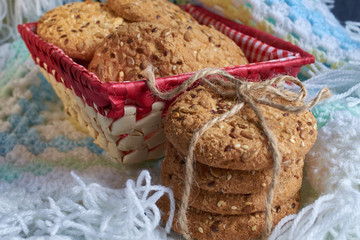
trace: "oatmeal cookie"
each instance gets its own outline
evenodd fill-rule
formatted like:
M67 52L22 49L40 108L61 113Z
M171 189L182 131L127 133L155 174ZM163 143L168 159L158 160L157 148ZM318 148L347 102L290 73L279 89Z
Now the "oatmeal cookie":
M92 58L96 48L104 39L108 35L124 22L123 18L119 17L104 4L98 2L88 1L86 2L78 2L59 6L44 14L40 19L37 26L37 34L47 42L54 44L60 48L69 56L74 59L81 60L89 62Z
M142 71L149 65L153 66L155 76L158 77L170 76L182 73L191 72L207 67L221 67L233 65L239 65L248 63L241 49L230 39L216 30L210 27L200 25L192 26L180 26L177 28L170 28L158 23L130 23L119 27L117 31L107 37L106 41L96 51L88 69L93 72L103 81L135 81L143 78Z
M259 120L249 105L245 104L239 112L223 121L217 123L205 132L198 140L194 153L195 158L199 162L213 167L237 170L258 170L272 167L272 162L271 151L267 139L260 126ZM186 92L177 98L168 109L164 124L165 133L167 138L176 149L181 152L184 157L187 153L188 147L195 131L215 117L229 111L236 102L230 98L224 98L209 87L201 85L191 90ZM294 159L303 159L305 155L310 149L316 140L317 132L316 120L310 110L300 114L288 113L259 103L258 106L262 112L267 124L277 139L279 151L282 155L282 161L285 162ZM259 96L264 93L258 92Z

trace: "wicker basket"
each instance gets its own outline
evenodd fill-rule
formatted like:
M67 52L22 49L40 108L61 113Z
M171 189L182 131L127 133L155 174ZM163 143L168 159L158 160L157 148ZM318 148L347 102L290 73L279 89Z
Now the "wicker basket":
M77 122L95 139L95 143L107 151L117 160L125 164L130 164L146 160L159 158L163 156L163 144L165 140L162 120L170 101L163 101L153 96L144 81L116 83L106 83L100 82L96 75L90 72L83 66L75 62L60 49L53 45L43 41L36 33L37 23L29 23L18 26L18 30L25 42L34 60L39 66L41 71L64 103L64 107L69 116ZM249 78L254 81L259 81L280 74L288 74L296 76L301 66L312 63L314 59L312 55L289 43L257 30L223 18L197 6L186 5L182 8L191 14L200 24L212 25L235 41L243 50L249 61L249 65L225 67L224 69L233 75ZM157 84L160 89L168 90L179 85L192 74L188 73L169 77L157 78Z

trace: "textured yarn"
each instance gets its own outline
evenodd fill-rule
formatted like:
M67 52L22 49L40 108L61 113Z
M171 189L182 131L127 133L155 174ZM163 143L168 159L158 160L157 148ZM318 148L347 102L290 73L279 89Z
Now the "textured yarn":
M96 183L86 185L75 173L71 174L77 184L72 187L68 186L66 190L57 198L42 196L37 192L33 194L23 189L13 187L0 196L1 205L0 232L1 239L8 239L13 236L19 237L35 236L39 239L46 236L58 236L58 239L65 239L69 236L78 239L115 239L128 240L145 239L149 240L158 239L167 239L166 231L169 234L175 206L172 191L162 186L156 185L151 185L151 178L148 171L142 171L137 181L127 180L125 189L117 190L103 187ZM161 217L160 211L156 205L156 201L165 194L169 194L172 206L171 215L165 229L158 228Z
M325 104L320 104L311 110L317 119L319 129L326 124L331 118L334 111L341 111L350 112L352 115L360 117L360 82L359 78L360 74L360 65L345 65L345 66L335 70L318 71L317 75L308 80L304 83L307 88L310 89L309 96L314 96L318 90L326 86L332 90L334 96L327 100Z

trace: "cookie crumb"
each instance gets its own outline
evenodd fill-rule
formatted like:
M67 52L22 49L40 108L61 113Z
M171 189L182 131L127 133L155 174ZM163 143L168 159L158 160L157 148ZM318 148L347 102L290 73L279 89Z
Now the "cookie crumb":
M222 206L227 204L222 200L220 200L217 204L218 207L221 207Z

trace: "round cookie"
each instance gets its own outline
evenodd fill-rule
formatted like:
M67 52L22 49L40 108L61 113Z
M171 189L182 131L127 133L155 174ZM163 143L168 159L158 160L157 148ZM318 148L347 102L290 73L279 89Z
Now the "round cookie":
M200 210L213 213L231 215L247 214L266 210L266 202L268 191L264 191L248 194L236 194L213 192L206 191L198 187L194 181L191 189L191 193L189 199L189 206L193 207ZM293 176L285 182L279 181L274 190L273 202L272 206L280 205L300 190L302 182L302 172L297 177ZM172 189L174 193L174 197L179 200L182 199L184 188L184 176L162 167L161 172L162 184Z
M156 69L154 73L156 77L161 77L174 75L182 73L195 71L207 67L223 67L225 66L247 64L247 60L242 51L233 41L221 33L214 29L209 27L200 25L186 26L181 26L171 29L161 24L140 22L142 23L130 23L119 27L117 31L110 35L96 51L88 69L93 72L103 81L134 81L143 78L142 72L148 65L152 65Z
M123 18L119 17L104 4L98 2L89 1L85 2L78 2L59 6L44 14L40 19L37 26L37 34L47 42L52 43L60 48L70 57L74 59L81 60L89 62L92 58L96 48L103 41L105 37L119 26L123 24Z
M268 191L272 176L272 168L269 168L257 171L244 171L227 169L215 168L196 162L195 167L195 176L194 180L199 188L211 192L217 192L239 194L246 194L264 191ZM169 177L175 174L177 175L184 176L185 172L185 164L184 157L168 142L165 143L165 157L162 162L162 168L164 168L164 174L169 174L162 177ZM290 160L283 163L278 180L283 184L292 178L299 178L302 174L304 162L303 160Z
M214 214L198 210L190 207L187 212L187 216L189 232L192 239L205 240L235 240L233 239L242 240L259 239L265 230L265 213L263 212L254 213L246 215L222 215ZM285 202L281 206L277 206L272 209L272 216L273 222L272 226L275 227L280 220L286 216L297 213L300 205L300 194L297 193L295 196ZM169 214L169 202L167 198L164 197L159 200L157 204L164 214L162 217L163 222L167 221ZM175 216L172 226L172 230L173 230L181 235L181 230L178 221L178 212L180 204L177 200Z
M182 10L176 5L166 0L107 0L108 6L116 13L120 16L127 20L131 22L156 22L164 24L164 25L176 27L181 24L197 24L196 20L192 18L192 16L186 12Z
M270 150L267 139L260 127L260 123L254 112L247 103L243 108L235 115L217 123L205 132L199 139L195 148L194 155L198 162L214 167L237 170L258 170L272 167L272 159ZM199 86L181 95L172 103L167 112L164 124L165 133L167 138L175 148L179 150L184 156L187 155L188 147L194 132L200 128L212 119L230 110L235 103L233 98L223 98L213 90L206 86L199 85ZM278 140L278 147L284 162L293 159L303 159L305 155L310 149L316 140L317 132L316 120L310 111L299 114L287 113L271 107L260 104L258 105L262 112L268 126ZM264 93L258 92L259 96Z

